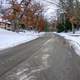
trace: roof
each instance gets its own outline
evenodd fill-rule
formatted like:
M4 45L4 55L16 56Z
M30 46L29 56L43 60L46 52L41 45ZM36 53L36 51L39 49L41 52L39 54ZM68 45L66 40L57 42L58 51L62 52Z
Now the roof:
M4 20L1 18L0 17L0 22L7 23L7 24L11 24L12 23L7 20Z

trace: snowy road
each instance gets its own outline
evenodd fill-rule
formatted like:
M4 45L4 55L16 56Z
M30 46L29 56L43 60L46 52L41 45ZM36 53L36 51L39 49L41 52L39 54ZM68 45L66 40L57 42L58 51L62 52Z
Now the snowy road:
M0 52L0 80L80 80L80 57L75 54L73 50L74 49L71 49L64 39L61 38L57 36L50 33L45 34L42 38L41 36L40 38L26 44L24 44L20 46L18 46L14 48L6 50Z

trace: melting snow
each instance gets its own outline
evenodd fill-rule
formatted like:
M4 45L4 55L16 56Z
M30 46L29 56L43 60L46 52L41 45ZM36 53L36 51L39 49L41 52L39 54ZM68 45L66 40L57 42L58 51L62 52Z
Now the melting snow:
M76 31L76 33L74 35L72 32L66 33L54 33L57 34L63 37L68 40L71 46L74 46L72 47L76 50L75 51L77 54L78 55L80 56L80 31Z

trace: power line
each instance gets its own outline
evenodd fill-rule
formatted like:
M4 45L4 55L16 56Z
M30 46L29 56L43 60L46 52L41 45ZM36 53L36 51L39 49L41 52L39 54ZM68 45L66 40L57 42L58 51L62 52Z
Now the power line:
M43 0L45 1L52 4L56 5L58 7L62 7L60 5L55 3L51 1Z

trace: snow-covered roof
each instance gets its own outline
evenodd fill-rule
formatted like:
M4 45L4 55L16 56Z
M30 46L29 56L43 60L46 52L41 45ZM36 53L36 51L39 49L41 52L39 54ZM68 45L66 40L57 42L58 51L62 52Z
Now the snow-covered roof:
M0 22L11 24L12 23L7 20L4 20L1 18L0 17Z

